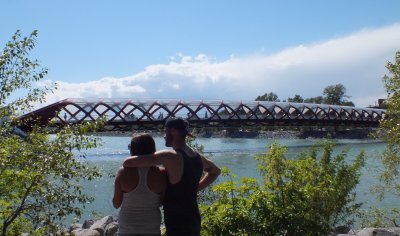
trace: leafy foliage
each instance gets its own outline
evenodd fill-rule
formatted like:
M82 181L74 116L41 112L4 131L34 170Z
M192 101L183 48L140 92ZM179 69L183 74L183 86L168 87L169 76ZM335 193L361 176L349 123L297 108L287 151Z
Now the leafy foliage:
M291 102L300 103L304 102L304 100L300 95L296 94L293 98L288 98L288 102Z
M346 94L346 89L343 84L338 83L340 84L330 85L324 88L323 92L323 96L320 96L303 99L305 103L326 104L335 105L354 106L354 103L351 101L347 101L349 100L345 99L350 97Z
M341 105L354 106L354 104L350 101L348 101L344 98L348 97L346 94L346 89L343 85L339 83L339 84L327 86L323 91L324 99L324 103L328 104L337 105Z
M28 37L21 38L21 33L17 31L0 56L0 88L2 92L0 96L0 116L1 120L0 135L0 235L19 235L23 232L27 232L31 235L48 235L60 228L57 224L69 214L80 216L82 212L81 205L89 202L93 199L83 192L80 182L98 177L100 174L98 170L85 164L85 154L81 151L98 146L98 139L86 135L88 131L96 129L101 126L102 122L93 123L61 128L56 135L50 135L48 127L34 127L21 138L22 132L15 127L21 122L15 117L19 112L29 110L33 104L43 102L46 94L56 86L42 87L36 85L47 73L47 69L42 69L37 61L28 58L29 52L35 47L37 32L35 31ZM24 93L20 98L15 94L22 89Z
M354 106L354 103L351 101L347 101L349 100L345 99L350 97L346 94L346 88L340 83L335 85L331 85L324 88L323 92L323 96L312 97L303 99L303 97L297 94L292 98L289 97L287 100L288 102L309 103L322 104L339 105L350 106ZM279 102L278 96L274 92L266 93L261 96L257 96L256 101L275 101Z
M10 112L23 111L31 108L33 103L39 103L43 102L46 94L57 86L54 84L50 84L46 87L34 87L34 82L37 82L43 79L48 72L47 68L41 68L39 62L28 57L29 52L35 47L36 43L37 31L33 31L30 36L21 39L21 34L19 30L12 36L12 40L7 43L0 57L0 88L1 92L0 96L1 116L5 115L4 112ZM23 89L26 92L24 97L18 97L10 100L12 94L19 89ZM7 107L5 105L7 101Z
M186 142L188 146L197 151L200 153L204 153L204 146L200 144L199 144L196 142L195 141L196 138L194 137L189 137L189 135L186 139Z
M313 97L304 99L304 103L310 103L319 104L323 104L324 102L324 98L321 96L316 96L318 97Z
M380 180L382 185L377 188L381 198L383 198L386 191L389 191L400 196L400 117L399 113L400 109L400 52L397 52L395 56L395 62L388 62L386 66L390 74L383 77L384 85L388 95L386 102L387 108L384 119L380 124L380 130L383 135L383 139L387 144L385 151L380 157L384 167L380 175Z
M203 217L202 226L203 235L325 235L335 226L340 223L352 224L350 217L361 205L355 202L355 194L354 190L359 181L360 171L364 164L364 155L361 151L352 164L345 162L346 152L344 151L333 157L333 144L327 140L320 151L316 146L311 151L301 153L295 160L287 159L287 148L276 143L270 145L267 153L256 156L259 164L258 169L263 181L259 182L253 178L243 178L238 182L235 176L226 169L223 170L223 174L228 177L228 181L223 182L213 187L216 195L215 201L210 205L202 205L201 209Z
M385 210L376 207L372 207L368 210L365 210L360 213L361 222L360 223L361 227L399 227L397 218L398 220L400 217L400 210L396 208Z
M261 96L256 96L258 97L254 100L257 101L268 101L279 102L280 100L278 99L278 95L272 92L268 93L265 93L265 94Z

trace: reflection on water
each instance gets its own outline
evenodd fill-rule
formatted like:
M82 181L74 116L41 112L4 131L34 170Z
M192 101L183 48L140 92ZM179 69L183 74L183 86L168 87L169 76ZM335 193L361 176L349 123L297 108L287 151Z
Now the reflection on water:
M280 139L276 140L266 139L243 139L221 138L199 138L195 141L204 146L205 153L220 167L227 167L240 178L245 176L249 177L260 178L257 171L257 162L253 159L256 154L265 152L268 145L275 141L289 147L289 158L295 158L297 154L314 145L320 141L315 139ZM88 162L100 168L104 174L103 178L90 182L84 183L84 190L97 198L94 202L86 207L85 212L84 219L88 219L93 217L92 212L96 212L102 215L117 214L118 210L113 209L111 201L113 193L114 174L123 161L129 154L127 146L130 141L130 137L102 137L103 142L103 146L88 151ZM365 151L367 157L366 168L363 169L360 183L357 188L357 195L358 201L363 202L365 207L372 205L378 205L381 207L400 207L399 202L396 198L390 197L386 198L383 202L378 202L370 192L370 187L377 182L374 171L379 165L377 159L378 155L385 147L384 143L368 140L338 140L335 150L336 154L344 150L348 150L347 160L352 161L361 150ZM164 149L164 140L161 136L155 138L157 150Z

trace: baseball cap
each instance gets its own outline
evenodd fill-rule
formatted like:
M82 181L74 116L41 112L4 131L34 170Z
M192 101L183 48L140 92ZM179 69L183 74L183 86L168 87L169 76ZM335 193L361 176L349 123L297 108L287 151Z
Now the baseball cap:
M189 131L189 122L186 120L180 117L173 117L168 119L167 119L164 126L166 128L172 128L183 131L184 134L190 137L194 137Z

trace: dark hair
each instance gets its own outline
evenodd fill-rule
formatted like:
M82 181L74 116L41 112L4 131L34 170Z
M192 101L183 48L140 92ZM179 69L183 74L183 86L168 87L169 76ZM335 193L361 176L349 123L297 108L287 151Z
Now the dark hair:
M185 137L188 135L188 136L192 137L192 136L189 131L189 122L186 120L180 117L172 117L167 120L164 127L167 128L173 128L179 130L181 134Z
M152 136L148 134L139 134L137 135L133 135L131 140L130 147L130 151L131 155L140 155L151 154L155 152L156 148L154 140Z

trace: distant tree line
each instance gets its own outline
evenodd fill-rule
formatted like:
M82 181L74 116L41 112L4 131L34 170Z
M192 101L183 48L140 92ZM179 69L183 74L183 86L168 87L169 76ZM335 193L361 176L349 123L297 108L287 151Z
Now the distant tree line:
M322 104L339 105L350 106L354 106L354 102L347 100L350 96L346 95L346 88L340 83L335 85L331 85L324 88L322 96L312 97L304 99L301 95L295 94L294 97L290 97L285 100L281 100L284 102L309 103ZM256 97L255 101L269 101L280 102L278 95L272 92L270 92L263 95Z

